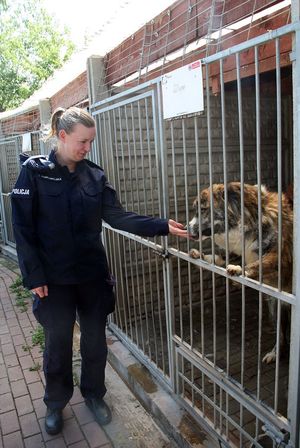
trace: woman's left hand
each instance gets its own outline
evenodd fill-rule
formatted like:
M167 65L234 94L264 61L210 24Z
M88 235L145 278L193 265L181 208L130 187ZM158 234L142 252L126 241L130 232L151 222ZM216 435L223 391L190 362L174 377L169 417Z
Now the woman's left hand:
M175 221L170 219L168 222L169 228L169 233L170 233L176 236L187 238L189 238L189 235L187 230L184 225Z

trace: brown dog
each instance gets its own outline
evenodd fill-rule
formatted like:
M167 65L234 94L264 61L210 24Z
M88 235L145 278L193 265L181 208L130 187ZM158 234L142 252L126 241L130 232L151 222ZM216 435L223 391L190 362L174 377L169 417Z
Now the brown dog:
M230 260L232 255L242 256L242 234L244 234L245 250L245 276L259 281L259 224L258 201L258 187L254 185L244 184L244 201L243 205L244 223L244 229L242 225L241 184L237 182L232 182L227 185L227 205L228 237ZM213 184L212 189L208 188L201 191L199 197L194 202L195 214L189 224L189 233L195 239L210 237L213 232L215 242L221 249L226 250L225 219L225 184ZM278 235L279 197L277 193L268 191L263 185L261 189L261 248L262 282L278 289ZM281 279L281 290L291 293L292 287L293 237L293 213L291 202L284 193L281 198L282 210ZM193 249L189 254L194 258L201 258L209 262L213 262L220 266L225 266L225 261L222 256L216 254L213 261L211 255L200 254L197 250ZM226 269L229 274L237 276L242 274L242 266L233 264L229 264ZM276 359L276 345L272 351L264 356L263 361L269 363ZM280 346L282 350L286 342L286 328L281 328ZM270 298L270 304L269 308L272 315L276 317L276 300ZM283 309L282 322L290 319L285 319L284 314L288 314L289 305L285 305ZM214 222L212 231L211 216L211 195L212 194L213 212Z

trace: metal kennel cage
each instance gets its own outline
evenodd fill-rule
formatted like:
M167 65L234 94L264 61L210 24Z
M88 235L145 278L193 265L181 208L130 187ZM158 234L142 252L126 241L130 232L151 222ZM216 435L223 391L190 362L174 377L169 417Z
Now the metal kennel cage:
M192 259L188 254L194 243L172 237L142 238L105 226L104 237L112 270L117 280L116 293L118 305L109 325L118 336L169 390L176 394L184 407L225 447L263 447L267 437L276 446L296 447L299 443L299 309L297 298L299 272L298 197L294 196L294 234L293 293L282 291L278 267L278 288L270 287L262 281L254 281L242 275L233 282L226 269L204 261ZM103 166L111 183L115 186L124 207L141 214L169 217L188 224L193 200L203 187L235 181L266 186L280 195L294 182L294 191L298 190L299 152L299 23L294 23L256 37L231 48L216 52L202 59L205 105L203 114L168 121L164 120L160 76L91 105L91 111L97 123L97 139L92 156L93 160ZM278 349L275 363L267 364L261 362L265 353L279 338L283 305L290 308L292 316L290 350L286 357L280 356ZM269 296L276 302L277 317L275 328L269 321L265 296ZM292 65L285 54L293 45ZM215 249L199 242L200 251ZM279 242L282 229L279 221Z

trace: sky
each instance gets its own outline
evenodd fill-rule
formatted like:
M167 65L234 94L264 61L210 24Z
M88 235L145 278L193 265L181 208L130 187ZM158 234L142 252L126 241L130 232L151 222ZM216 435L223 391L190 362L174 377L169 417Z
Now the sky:
M85 42L85 36L92 36L96 33L101 35L101 29L110 23L116 22L116 26L121 27L125 22L126 28L130 31L129 35L138 29L174 2L174 0L86 0L75 2L72 0L44 0L44 4L48 12L56 17L60 24L66 25L70 28L72 40L81 48Z

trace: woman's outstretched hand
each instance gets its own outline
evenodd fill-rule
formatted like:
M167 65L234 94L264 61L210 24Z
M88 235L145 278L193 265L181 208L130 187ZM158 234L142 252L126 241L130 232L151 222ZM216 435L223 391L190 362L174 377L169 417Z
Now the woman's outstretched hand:
M170 219L168 222L169 228L169 233L179 237L189 238L189 235L187 230L184 225L175 221Z

